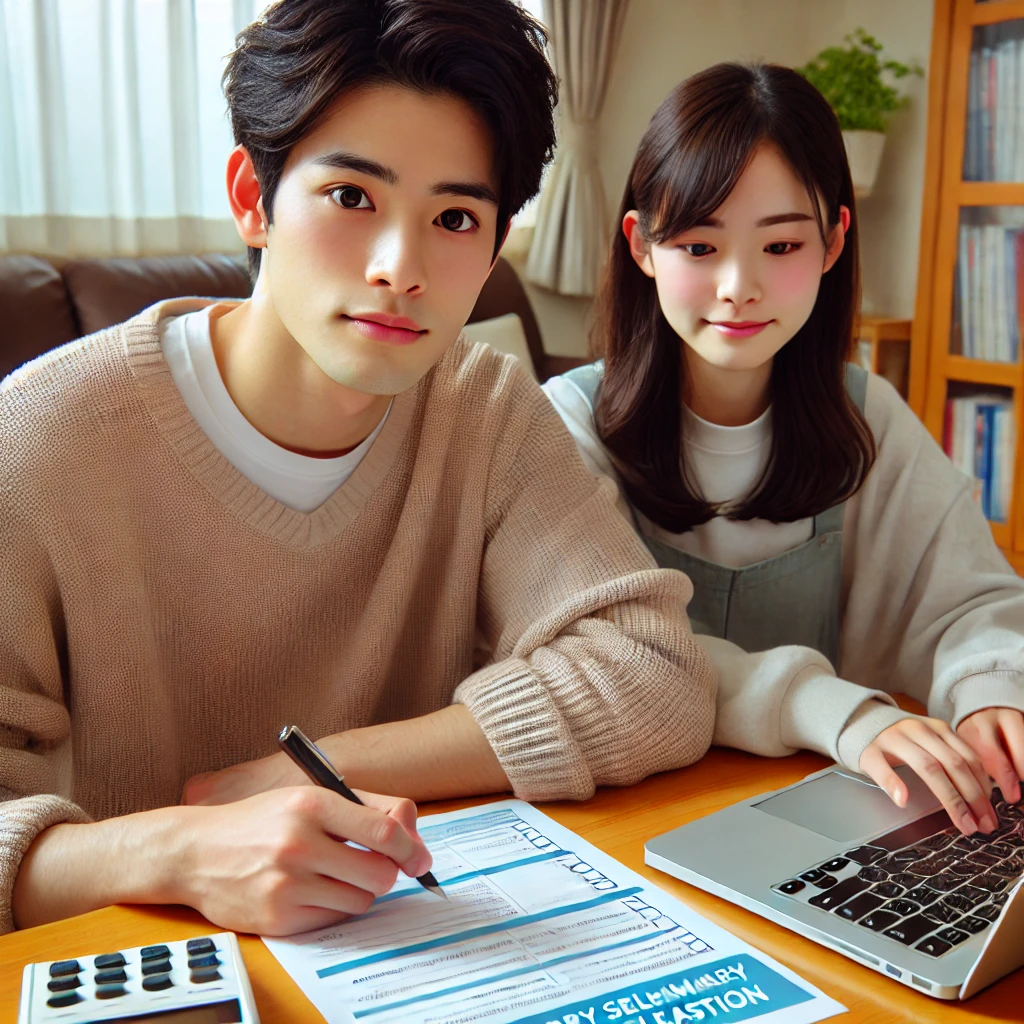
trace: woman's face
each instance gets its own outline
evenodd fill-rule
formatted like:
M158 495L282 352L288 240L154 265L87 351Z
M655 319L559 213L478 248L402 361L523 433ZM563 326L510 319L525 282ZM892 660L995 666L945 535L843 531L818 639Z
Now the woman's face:
M647 244L639 232L636 211L629 211L622 222L634 258L645 274L654 278L661 308L668 322L687 346L688 352L721 369L750 370L766 365L811 316L822 276L839 258L850 216L847 207L841 207L841 223L832 230L827 248L820 238L811 201L805 188L775 148L766 144L758 149L725 202L704 222L661 244Z

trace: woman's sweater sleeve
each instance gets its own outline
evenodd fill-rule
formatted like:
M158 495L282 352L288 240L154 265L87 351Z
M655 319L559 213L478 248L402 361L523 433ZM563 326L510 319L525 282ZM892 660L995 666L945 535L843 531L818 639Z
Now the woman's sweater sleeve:
M878 442L878 459L862 489L848 504L844 534L843 607L840 673L894 693L903 692L926 704L929 714L946 720L956 727L965 717L987 706L1008 706L1024 711L1024 580L1014 573L996 546L988 524L970 493L970 482L949 461L918 420L886 380L870 378L866 414Z

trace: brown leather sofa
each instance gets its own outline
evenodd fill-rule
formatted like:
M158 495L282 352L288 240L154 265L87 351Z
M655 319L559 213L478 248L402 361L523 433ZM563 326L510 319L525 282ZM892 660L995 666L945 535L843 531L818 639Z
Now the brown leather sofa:
M0 379L32 358L69 341L124 320L159 300L181 296L242 297L250 295L251 284L242 259L221 255L75 260L58 264L35 256L13 255L0 258ZM543 349L539 328L523 286L512 266L500 257L470 316L470 323L514 312L520 315L538 378L542 380L580 364L581 360L548 356Z

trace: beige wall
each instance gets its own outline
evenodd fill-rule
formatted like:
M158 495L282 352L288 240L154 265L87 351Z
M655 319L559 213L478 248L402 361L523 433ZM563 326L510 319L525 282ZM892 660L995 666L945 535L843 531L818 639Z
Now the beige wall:
M711 64L726 60L761 59L791 65L803 64L827 44L839 43L847 32L862 26L881 41L887 53L898 60L916 60L927 69L932 26L932 0L635 0L631 0L601 122L600 156L609 214L616 210L636 146L654 109L677 82ZM923 182L926 121L926 79L914 78L910 83L911 106L894 116L875 192L859 204L865 312L906 317L913 316ZM586 353L585 326L590 300L563 298L528 285L548 352L578 356Z

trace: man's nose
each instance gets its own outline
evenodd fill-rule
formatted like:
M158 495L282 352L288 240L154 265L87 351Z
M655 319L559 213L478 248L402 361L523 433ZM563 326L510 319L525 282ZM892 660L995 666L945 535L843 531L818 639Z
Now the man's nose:
M408 228L396 226L379 237L371 252L366 271L366 280L371 285L387 287L399 294L420 294L427 286L425 261L419 233Z

